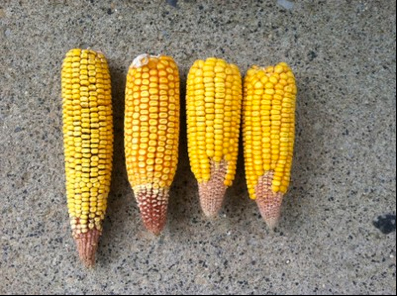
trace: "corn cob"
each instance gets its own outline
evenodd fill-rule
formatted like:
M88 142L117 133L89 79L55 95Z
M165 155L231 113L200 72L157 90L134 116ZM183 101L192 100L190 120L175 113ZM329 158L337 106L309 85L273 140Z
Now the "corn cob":
M200 202L202 210L206 216L212 218L217 215L222 205L226 188L232 185L235 176L237 160L242 96L242 84L240 72L236 65L230 64L221 59L209 58L205 61L197 60L192 66L188 74L187 85L187 117L188 151L191 168L198 182Z
M147 229L158 236L165 224L168 204L169 190L175 174L178 160L179 128L179 115L180 111L179 92L179 74L177 65L171 57L165 56L152 56L144 54L137 57L130 66L127 78L125 106L125 147L126 163L129 181L132 187L140 209L143 221Z
M295 128L295 103L297 90L293 73L287 64L281 63L274 67L261 68L254 66L248 71L244 81L243 128L245 168L247 184L250 197L256 200L262 216L271 229L275 227L279 219L282 200L289 186L294 144Z
M110 77L107 62L103 54L91 50L73 49L67 53L62 66L63 125L67 202L73 236L76 242L80 258L87 267L93 266L95 259L95 254L99 238L102 232L102 225L105 215L111 179L113 144L113 127Z

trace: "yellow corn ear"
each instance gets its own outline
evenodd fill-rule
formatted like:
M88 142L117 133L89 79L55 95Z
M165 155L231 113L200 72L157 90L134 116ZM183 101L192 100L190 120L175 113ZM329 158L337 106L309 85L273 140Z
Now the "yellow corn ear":
M147 229L158 235L164 227L166 220L169 190L176 171L178 159L180 100L180 84L178 68L173 59L167 56L152 56L144 54L137 57L130 66L127 78L125 102L125 124L124 129L126 163L129 180L140 208L142 219Z
M188 151L191 168L198 182L201 207L206 217L215 217L221 208L226 188L232 185L235 176L238 151L239 134L242 97L242 84L241 77L238 67L221 59L212 58L205 60L197 60L190 69L187 80L187 127Z
M64 148L67 198L71 227L81 260L89 267L95 263L95 254L99 238L102 232L102 223L104 219L107 205L107 199L110 187L113 151L113 126L110 76L106 59L103 54L92 50L72 49L67 53L63 62L61 78L62 82Z
M270 228L274 228L280 216L280 209L283 197L289 186L293 154L295 131L295 109L297 89L293 72L286 63L281 63L276 66L261 68L254 66L248 70L244 82L243 125L244 153L246 178L249 194L252 199L256 199L262 216Z

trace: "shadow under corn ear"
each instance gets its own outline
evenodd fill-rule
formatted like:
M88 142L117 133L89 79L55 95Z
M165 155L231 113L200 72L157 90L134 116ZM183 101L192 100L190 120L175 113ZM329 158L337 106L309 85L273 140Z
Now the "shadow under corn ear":
M313 195L311 180L315 177L316 169L321 167L325 160L324 147L324 138L318 136L315 126L318 120L327 121L327 117L328 113L316 109L316 94L312 92L310 81L313 81L312 77L296 76L298 90L296 108L296 125L295 142L293 164L291 175L291 181L289 190L284 198L279 226L278 228L291 233L299 232L301 225L310 220L310 215L313 214L307 206L322 197Z
M179 142L178 165L175 177L171 187L170 194L168 212L168 226L171 236L183 234L190 224L196 219L200 219L200 212L197 182L190 168L187 146L187 134L186 111L186 76L181 73L180 80L180 138Z
M244 153L242 131L242 120L241 123L239 142L239 147L237 165L235 178L232 186L227 189L223 208L220 213L221 216L225 214L227 219L230 219L231 223L235 224L242 219L252 219L248 213L252 213L252 208L256 207L256 204L249 198L246 184L244 164Z
M122 237L129 236L132 230L130 226L133 220L139 220L139 213L136 205L132 197L133 195L128 181L125 163L124 142L124 127L125 91L126 77L127 71L124 65L124 61L109 61L112 87L112 96L114 128L114 142L113 165L111 187L108 199L107 213L105 218L102 236L99 243L97 262L101 264L107 265L111 262L115 262L119 259L117 254L122 247L120 243ZM113 64L118 64L118 67Z

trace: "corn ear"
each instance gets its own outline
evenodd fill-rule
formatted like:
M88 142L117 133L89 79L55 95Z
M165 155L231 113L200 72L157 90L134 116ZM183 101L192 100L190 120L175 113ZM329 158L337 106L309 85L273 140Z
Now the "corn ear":
M261 68L254 66L248 70L244 82L243 125L244 153L246 180L250 197L257 201L262 216L270 228L274 228L279 220L281 204L290 182L295 133L295 108L297 91L294 74L288 65L283 62L275 66Z
M143 221L147 229L158 236L166 223L166 218L169 194L169 190L176 171L178 159L180 98L179 87L180 89L178 67L172 58L167 56L152 56L144 54L137 57L130 66L127 77L125 107L125 147L126 163L129 181L132 187L140 209Z
M197 60L189 70L187 82L187 127L188 151L191 168L198 182L201 208L207 217L216 217L222 205L226 188L232 185L235 176L237 160L242 96L242 84L240 72L237 66L216 58L209 58L205 60Z
M67 53L63 63L62 72L63 126L67 200L72 231L78 250L81 259L86 266L90 267L94 265L97 246L99 238L102 232L102 223L105 217L108 193L110 188L113 151L113 125L110 76L106 59L103 54L92 50L72 49Z

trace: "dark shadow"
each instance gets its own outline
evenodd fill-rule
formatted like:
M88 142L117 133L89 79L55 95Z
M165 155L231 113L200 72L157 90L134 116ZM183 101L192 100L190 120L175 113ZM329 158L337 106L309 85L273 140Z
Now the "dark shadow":
M172 237L178 236L183 233L182 229L186 230L187 228L182 226L188 225L200 218L200 213L197 182L191 170L187 150L187 135L186 112L186 75L181 74L180 81L181 88L180 97L180 102L181 106L180 111L180 129L179 156L178 165L174 181L171 187L168 214L168 224L169 232Z
M315 110L316 95L312 92L310 81L313 81L312 77L300 77L297 73L298 92L296 110L296 132L294 154L290 185L289 190L284 198L281 219L279 224L278 231L287 230L291 233L298 233L303 223L305 223L306 216L305 204L316 202L317 196L311 196L310 193L311 180L315 174L325 161L326 156L324 151L326 151L323 137L319 137L319 132L315 130L315 125L317 121L325 122L329 120L326 110Z
M124 65L124 61L119 61L109 60L112 83L112 97L113 109L114 131L114 151L113 162L112 179L110 191L108 198L108 204L107 213L103 227L103 232L98 249L97 260L97 264L107 265L118 260L117 255L119 252L119 246L116 246L115 241L119 240L120 236L126 235L125 230L131 222L131 217L137 216L138 212L137 205L133 202L133 196L131 188L129 184L125 165L124 142L124 119L125 99L124 95L127 70Z
M221 215L225 214L227 218L234 222L233 224L237 223L245 214L248 208L252 208L252 206L256 204L249 198L246 183L244 165L244 155L243 145L242 130L240 127L239 147L238 158L235 178L232 186L228 188L226 192L223 210L221 211Z

